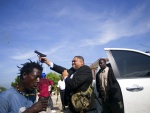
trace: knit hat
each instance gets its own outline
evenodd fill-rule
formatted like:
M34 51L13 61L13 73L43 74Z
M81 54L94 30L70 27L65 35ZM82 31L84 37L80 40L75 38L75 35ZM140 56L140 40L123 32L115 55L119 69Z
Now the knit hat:
M46 74L44 73L42 73L41 78L45 78L46 76Z

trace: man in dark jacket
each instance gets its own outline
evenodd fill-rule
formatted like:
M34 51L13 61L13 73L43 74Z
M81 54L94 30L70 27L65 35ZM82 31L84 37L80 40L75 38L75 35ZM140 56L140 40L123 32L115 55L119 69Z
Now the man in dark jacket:
M118 82L117 81L115 77L112 69L106 66L106 60L104 59L100 59L99 62L100 69L96 75L96 87L99 94L99 98L101 98L103 102L103 107L104 113L124 113L124 109L123 100L121 89Z
M45 64L46 63L49 67L50 66L51 69L59 73L61 73L65 80L66 88L70 96L68 101L69 101L69 108L71 112L76 113L78 113L74 110L74 106L73 108L71 100L71 95L81 91L86 91L88 88L92 83L93 78L91 70L88 66L84 65L84 60L82 56L75 56L72 61L72 66L74 70L75 68L75 71L74 71L71 69L70 69L68 74L68 71L66 69L51 62L46 58L44 57L39 57L40 62L43 58ZM90 104L89 109L84 113L97 113L96 107L95 105L95 101L93 93L92 92L91 100L92 100Z

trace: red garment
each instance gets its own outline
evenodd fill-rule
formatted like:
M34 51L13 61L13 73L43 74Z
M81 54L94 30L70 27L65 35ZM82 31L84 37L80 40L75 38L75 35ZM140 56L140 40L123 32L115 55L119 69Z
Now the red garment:
M49 97L50 95L49 90L48 92L48 87L49 85L53 85L54 84L53 81L45 78L41 78L37 88L41 91L40 92L38 96L41 97Z

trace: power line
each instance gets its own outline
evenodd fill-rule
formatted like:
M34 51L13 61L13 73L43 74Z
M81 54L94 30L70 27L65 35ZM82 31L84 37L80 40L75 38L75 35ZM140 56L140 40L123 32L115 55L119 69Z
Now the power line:
M138 45L144 46L150 48L150 46L145 45L141 44Z

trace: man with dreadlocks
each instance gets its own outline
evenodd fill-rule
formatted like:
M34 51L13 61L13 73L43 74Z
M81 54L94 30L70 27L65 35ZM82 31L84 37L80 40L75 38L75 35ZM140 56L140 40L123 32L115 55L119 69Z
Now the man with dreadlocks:
M46 111L47 105L48 100L41 100L35 103L34 101L33 103L33 97L35 96L37 96L32 94L36 87L37 87L39 80L40 77L43 69L41 65L37 62L38 63L34 62L30 61L31 62L26 62L26 63L22 65L24 66L20 68L20 79L16 87L13 87L1 93L0 94L0 113L37 113L41 111Z

